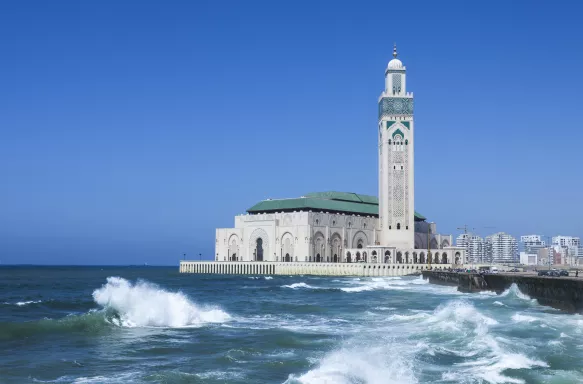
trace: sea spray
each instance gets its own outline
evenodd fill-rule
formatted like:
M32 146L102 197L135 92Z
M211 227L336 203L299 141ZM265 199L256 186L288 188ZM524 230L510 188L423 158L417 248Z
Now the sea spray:
M93 292L93 297L96 303L107 310L113 310L117 315L112 320L113 324L129 327L180 327L197 326L209 323L221 323L230 320L230 315L218 308L200 307L191 302L187 296L180 292L169 292L154 284L141 280L134 284L127 280L120 277L108 277L106 284Z

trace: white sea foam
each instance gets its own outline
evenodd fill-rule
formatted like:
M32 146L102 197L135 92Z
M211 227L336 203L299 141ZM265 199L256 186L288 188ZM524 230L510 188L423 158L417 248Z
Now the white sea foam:
M512 320L515 322L520 323L529 323L537 321L538 319L535 317L527 315L524 315L517 313L512 316Z
M180 327L199 326L208 323L222 323L231 319L230 315L218 308L206 307L200 307L194 304L187 296L180 292L169 292L154 284L142 281L133 284L129 281L120 277L108 277L106 284L92 293L95 302L106 309L111 309L117 312L119 318L115 318L111 321L117 325L129 327Z
M274 278L271 276L265 276L264 279L267 280L271 280Z
M303 282L299 282L301 283L294 283L290 285L284 285L280 287L285 288L297 289L299 288L312 289L319 289L319 287L315 287L307 284Z
M506 305L499 301L494 301L493 304L499 306L506 306Z
M285 384L326 384L331 383L338 384L361 383L374 384L397 383L417 383L412 367L413 361L401 355L386 356L387 350L382 347L369 348L364 347L344 348L333 352L320 361L318 367L300 376L290 375Z
M37 304L42 302L42 300L38 300L34 301L33 300L29 301L21 301L13 303L8 302L4 302L3 304L8 305L25 306L31 304Z

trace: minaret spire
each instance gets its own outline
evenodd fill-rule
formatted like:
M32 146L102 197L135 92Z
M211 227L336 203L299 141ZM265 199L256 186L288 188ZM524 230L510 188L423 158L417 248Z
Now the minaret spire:
M397 48L396 43L394 43L393 56L395 58L397 58L398 53L397 52Z

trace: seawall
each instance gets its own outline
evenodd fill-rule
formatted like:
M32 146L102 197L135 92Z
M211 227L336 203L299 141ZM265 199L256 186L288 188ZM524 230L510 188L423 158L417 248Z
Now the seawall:
M583 279L567 277L549 277L509 273L505 274L487 274L483 275L472 273L460 273L429 270L422 271L423 277L431 283L444 285L457 286L460 292L494 291L499 294L510 288L511 284L516 284L519 290L537 301L541 304L574 313L583 313Z
M180 261L180 273L205 274L226 274L249 275L307 275L330 276L394 276L417 275L429 267L425 264L414 264L396 263L392 264L384 263L327 263L305 262L225 262L203 261ZM452 264L434 264L431 268L439 270L450 268Z

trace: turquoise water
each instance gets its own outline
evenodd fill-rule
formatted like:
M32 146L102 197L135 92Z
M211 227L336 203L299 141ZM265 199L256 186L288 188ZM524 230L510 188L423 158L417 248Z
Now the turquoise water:
M457 293L455 288L430 285L418 277L357 278L349 277L179 275L176 268L52 267L1 267L0 272L0 383L376 383L583 383L583 316L566 314L540 305L513 288L501 295Z

